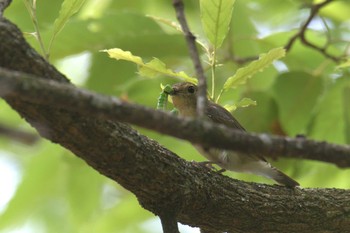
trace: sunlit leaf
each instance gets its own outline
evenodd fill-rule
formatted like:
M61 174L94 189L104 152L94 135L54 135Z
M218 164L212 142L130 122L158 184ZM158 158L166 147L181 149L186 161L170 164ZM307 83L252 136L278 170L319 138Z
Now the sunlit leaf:
M166 65L160 60L156 58L152 59L149 63L144 63L141 57L136 56L132 55L132 53L128 51L124 51L118 48L112 48L114 49L103 50L103 52L107 52L111 58L114 58L118 60L124 60L132 62L138 65L139 67L139 73L143 76L149 77L152 78L156 77L160 75L165 75L171 77L178 78L189 82L196 83L198 83L196 79L189 76L184 72L183 71L179 72L175 72L170 69L166 68Z
M253 100L249 98L243 98L242 101L241 99L237 105L239 107L247 107L252 105L255 106L257 105L256 101Z
M285 56L285 49L283 48L276 48L271 50L266 54L264 54L260 55L259 59L250 63L250 64L242 68L238 69L236 73L232 76L228 78L224 85L224 90L228 90L230 88L234 88L245 83L248 79L252 77L255 73L263 71L266 67L270 66L273 62L274 61Z
M208 38L215 48L219 48L222 44L229 30L233 8L235 0L201 0L200 3L201 19L204 30Z
M231 112L236 110L237 108L244 107L253 106L251 105L255 106L257 105L256 101L253 100L249 98L245 98L241 99L237 104L231 104L223 106L227 109L227 110Z
M145 65L142 60L142 58L138 56L134 56L131 52L127 51L124 51L118 48L112 48L114 49L104 50L103 51L103 52L107 52L111 58L114 58L118 60L124 60L132 62L138 65L143 66Z

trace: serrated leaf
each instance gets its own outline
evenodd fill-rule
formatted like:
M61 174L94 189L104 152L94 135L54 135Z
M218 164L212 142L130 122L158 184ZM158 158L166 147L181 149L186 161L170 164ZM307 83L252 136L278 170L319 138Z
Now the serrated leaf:
M237 107L247 107L252 105L256 106L257 105L256 101L253 100L249 98L244 97L246 98L241 99L237 105Z
M219 48L222 44L229 30L233 8L235 0L201 0L200 3L201 19L204 30L208 38L215 48Z
M56 19L54 23L52 41L63 28L68 21L71 16L78 12L82 5L84 4L85 0L64 0L64 2L62 3L58 18Z
M143 62L142 58L138 56L134 56L131 52L127 51L124 51L118 48L112 48L114 49L102 50L102 52L107 52L111 58L114 58L118 60L124 60L132 62L138 65L139 73L143 76L153 78L159 75L165 75L170 77L179 78L186 81L191 82L196 84L198 80L189 76L184 72L183 71L179 72L175 72L170 69L166 68L166 66L162 61L157 58L152 59L150 62L146 63Z
M171 73L172 71L166 68L166 65L160 60L156 58L154 58L149 62L139 68L139 73L143 76L149 77L153 78L159 75L159 73L167 73L167 72Z
M229 112L233 112L234 111L238 108L243 107L247 107L252 105L256 106L257 105L256 101L253 100L249 98L245 98L241 99L237 104L229 104L224 106L224 108L228 110Z
M113 58L119 60L124 60L129 61L142 66L143 65L145 65L141 57L137 56L134 56L132 53L128 51L124 51L118 48L112 48L114 49L102 50L102 52L107 52L111 58Z
M231 88L234 88L245 83L250 78L255 74L262 71L267 67L271 65L274 61L281 58L285 56L285 52L286 53L284 48L276 48L271 50L266 54L264 54L260 55L259 59L250 63L250 64L242 68L238 69L236 73L232 76L228 78L224 85L224 89L225 91Z

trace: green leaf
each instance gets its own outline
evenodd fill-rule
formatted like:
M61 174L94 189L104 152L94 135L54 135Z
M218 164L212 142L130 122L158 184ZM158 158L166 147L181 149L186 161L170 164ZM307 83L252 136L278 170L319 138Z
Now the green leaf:
M266 54L264 54L260 55L259 59L250 63L250 64L245 67L238 69L236 73L232 76L228 78L224 85L224 89L225 91L231 88L235 88L239 85L245 84L248 79L258 72L260 72L264 69L269 66L276 60L285 56L285 52L286 53L284 48L276 48L271 50Z
M68 21L71 16L78 12L82 5L84 4L85 0L64 0L64 2L62 3L58 18L55 20L54 24L52 40L57 36L57 35L63 28Z
M98 213L101 202L101 199L104 177L99 174L94 170L89 167L82 161L77 158L71 158L69 162L66 166L65 175L65 185L66 189L65 192L66 196L65 197L69 204L70 213L69 217L74 227L78 228L86 223L86 219L92 218L94 214Z
M134 56L131 52L127 51L124 51L118 48L114 48L112 49L104 50L101 52L107 52L111 58L114 58L118 60L124 60L132 62L138 65L139 67L139 71L142 76L153 78L159 75L165 75L171 77L178 78L189 82L196 83L198 83L196 79L189 76L184 72L183 71L179 72L175 72L170 69L166 68L166 65L160 60L156 58L152 59L150 62L146 63L143 62L142 58L138 56Z
M252 105L255 106L257 105L256 101L253 100L249 98L244 97L246 98L243 98L242 101L241 99L237 105L237 107L247 107Z
M37 207L43 205L44 205L57 190L57 185L60 178L59 167L60 169L61 161L60 151L57 145L45 143L42 152L31 158L30 162L26 166L21 183L20 183L14 196L8 204L5 211L0 214L0 229L2 229L6 226L18 226L26 221L29 216L39 212L43 209Z
M347 85L349 86L344 87L343 92L343 104L344 114L345 122L345 126L344 133L345 131L346 140L347 144L350 144L350 111L349 107L350 99L350 84Z
M278 106L279 114L279 119L282 127L287 134L294 137L297 134L303 134L307 133L307 128L314 116L313 113L320 97L323 93L323 82L321 77L317 76L313 76L305 72L290 72L281 74L276 80L276 82L273 88L275 100Z
M271 132L273 123L277 117L277 106L273 98L268 91L250 91L242 95L244 96L248 96L253 99L257 101L257 106L248 109L242 108L238 108L234 113L235 116L239 121L242 125L244 127L249 131L258 132Z
M179 23L172 21L168 19L156 16L150 15L146 16L161 24L163 24L169 26L171 28L172 28L177 31L183 33L181 26Z
M336 69L349 68L350 66L350 59L346 59L348 60L344 62L337 66Z
M114 48L112 49L106 50L102 50L102 52L107 52L111 58L114 58L118 60L124 60L132 62L138 65L143 66L145 65L142 60L142 58L138 56L134 56L131 52L127 51L124 51L118 48Z
M235 0L201 0L200 3L201 19L204 30L208 38L215 48L219 48L222 44L229 30L233 8Z
M243 107L247 107L252 105L255 106L257 105L256 101L252 100L253 99L247 98L246 97L242 99L236 104L225 105L224 107L229 111L231 112L236 110L238 108Z
M88 89L96 91L103 94L120 96L124 95L129 86L138 80L139 80L137 75L135 72L135 68L134 64L130 63L120 62L115 62L103 53L94 53L91 58L91 65L89 71L89 76L85 85ZM103 74L103 81L101 81L101 74Z
M117 44L119 48L132 51L140 56L157 57L161 58L168 57L188 56L188 53L183 35L177 34L168 34L153 20L143 15L129 12L107 12L98 18L89 18L85 19L74 17L66 24L62 31L55 40L55 44L50 51L50 59L53 60L79 53L89 51L93 53L102 49L116 47ZM42 36L44 41L50 40L52 34L52 30L42 31ZM32 40L32 44L36 49L40 49L37 45L36 41ZM124 22L117 24L114 22ZM139 39L142 34L142 40ZM83 40L76 38L84 38Z
M346 89L347 81L347 77L342 77L331 81L331 83L327 85L326 91L320 100L320 103L315 112L315 117L310 128L308 136L316 140L322 140L332 143L336 143L341 144L346 143L346 133L348 133L343 130L346 129L346 123L344 118L350 102L344 102L344 92Z
M150 15L146 16L161 24L163 24L183 34L183 31L180 24L176 22L160 17ZM196 43L201 46L204 51L209 51L209 45L208 47L207 43L202 42L197 36L196 38Z

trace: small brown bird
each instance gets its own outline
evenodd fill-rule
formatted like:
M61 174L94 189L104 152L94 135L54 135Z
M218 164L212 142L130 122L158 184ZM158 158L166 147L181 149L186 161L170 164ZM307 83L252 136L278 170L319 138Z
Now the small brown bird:
M245 154L233 151L223 150L215 148L205 148L200 145L194 145L201 154L205 156L208 160L224 169L238 172L251 173L269 178L274 180L280 184L290 187L299 186L299 183L277 169L265 160L265 158L258 154ZM172 86L172 90L168 93L172 98L174 107L178 109L180 115L187 117L196 117L197 86L188 82L181 82ZM238 121L233 117L229 111L219 105L208 100L208 103L205 114L208 118L210 120L217 123L223 124L229 127L245 131Z

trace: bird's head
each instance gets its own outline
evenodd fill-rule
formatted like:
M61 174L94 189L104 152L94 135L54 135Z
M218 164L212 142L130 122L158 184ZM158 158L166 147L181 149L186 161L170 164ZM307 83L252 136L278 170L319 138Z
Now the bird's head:
M196 115L197 90L198 90L197 86L195 84L188 82L182 82L180 83L174 84L171 91L167 93L171 96L173 103L174 107L177 108L180 113L180 115L192 117Z

